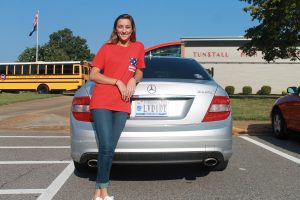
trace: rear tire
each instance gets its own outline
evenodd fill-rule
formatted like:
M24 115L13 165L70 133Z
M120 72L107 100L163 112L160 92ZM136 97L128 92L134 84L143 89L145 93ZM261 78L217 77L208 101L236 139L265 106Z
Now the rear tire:
M44 84L40 84L37 88L37 90L36 90L38 94L48 94L49 93L49 89L48 85Z
M286 139L288 136L287 128L286 123L284 119L280 110L278 109L277 109L273 111L272 116L272 129L275 136L276 137L280 139Z

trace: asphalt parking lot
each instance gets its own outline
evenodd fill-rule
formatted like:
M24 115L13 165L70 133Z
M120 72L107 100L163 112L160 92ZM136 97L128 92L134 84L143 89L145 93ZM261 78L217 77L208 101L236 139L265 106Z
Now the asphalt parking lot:
M227 169L222 172L209 172L199 165L113 165L110 190L117 200L124 200L135 199L139 200L148 199L187 199L191 200L208 199L300 199L300 138L292 138L288 140L277 140L269 133L253 135L233 135L233 145L234 153ZM31 200L35 199L74 200L91 199L95 182L95 171L85 174L80 174L74 170L70 155L68 119L71 97L57 97L50 100L41 100L29 103L21 103L1 107L0 126L0 199L7 200ZM53 106L60 102L58 107ZM14 123L10 121L16 119Z

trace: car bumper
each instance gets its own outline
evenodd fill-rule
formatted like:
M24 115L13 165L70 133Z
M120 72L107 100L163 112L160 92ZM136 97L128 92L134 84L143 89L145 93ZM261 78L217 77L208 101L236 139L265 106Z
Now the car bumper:
M231 120L226 120L226 122L223 121L219 126L214 124L214 127L207 127L209 129L203 129L203 126L198 129L195 126L154 128L144 129L145 131L141 132L140 129L128 128L124 130L118 143L114 158L114 163L128 163L132 164L147 163L192 163L201 162L205 159L211 157L216 158L221 161L225 160L229 160L232 154L232 124ZM76 122L76 126L71 121L71 157L75 162L84 163L91 159L97 159L98 148L94 131L92 125L87 129L86 124ZM205 125L209 126L209 123Z

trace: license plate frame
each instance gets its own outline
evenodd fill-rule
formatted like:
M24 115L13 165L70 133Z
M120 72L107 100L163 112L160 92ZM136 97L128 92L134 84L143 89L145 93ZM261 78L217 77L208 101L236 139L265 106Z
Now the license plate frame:
M166 100L136 100L134 101L135 111L135 116L138 117L168 117L168 101Z

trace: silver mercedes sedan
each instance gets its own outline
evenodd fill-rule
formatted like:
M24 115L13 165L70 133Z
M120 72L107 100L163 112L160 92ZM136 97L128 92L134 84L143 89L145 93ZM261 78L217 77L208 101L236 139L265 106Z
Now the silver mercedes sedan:
M224 89L216 83L203 67L196 61L192 59L169 57L145 57L146 68L143 81L137 85L136 91L132 99L132 113L127 121L117 146L113 162L120 164L155 164L178 163L203 163L208 169L221 171L225 169L232 154L232 121L230 100ZM76 169L81 173L97 165L97 154L98 150L93 122L89 107L90 99L95 82L89 81L77 91L73 99L70 117L71 145L71 155Z

